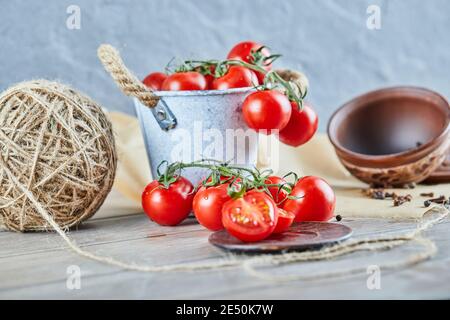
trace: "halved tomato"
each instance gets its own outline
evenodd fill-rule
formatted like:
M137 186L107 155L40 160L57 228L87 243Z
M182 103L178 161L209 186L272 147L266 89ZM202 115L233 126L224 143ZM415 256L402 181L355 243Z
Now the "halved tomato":
M275 203L270 196L262 192L254 191L248 191L243 197L230 200L223 205L222 212L222 222L224 227L230 234L244 242L254 242L262 240L266 238L272 233L276 226L278 218L278 209Z
M278 220L275 228L273 232L274 234L281 233L282 233L288 230L291 225L293 224L295 217L295 215L285 210L278 208Z

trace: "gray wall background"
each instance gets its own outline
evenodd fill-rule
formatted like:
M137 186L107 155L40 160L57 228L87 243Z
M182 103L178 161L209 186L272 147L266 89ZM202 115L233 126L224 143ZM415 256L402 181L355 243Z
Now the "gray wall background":
M288 0L282 1L260 0L166 0L162 1L76 0L29 1L25 0L0 0L0 91L14 83L33 78L58 79L83 91L109 109L119 110L134 114L131 101L122 95L103 69L96 57L96 49L100 43L110 43L119 48L127 65L142 79L149 72L162 69L172 57L189 58L223 58L235 42L250 39L266 44L284 56L277 62L277 66L301 70L309 77L311 85L308 98L319 113L321 131L325 129L328 118L337 107L354 96L375 88L399 84L408 84L429 87L450 98L450 1L444 0ZM367 8L371 3L381 7L381 30L369 30L366 26ZM70 30L66 27L67 7L73 3L81 8L81 30Z

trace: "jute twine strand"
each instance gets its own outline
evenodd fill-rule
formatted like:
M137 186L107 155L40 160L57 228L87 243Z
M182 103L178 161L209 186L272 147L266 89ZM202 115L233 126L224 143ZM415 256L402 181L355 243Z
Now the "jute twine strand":
M155 107L159 100L159 98L154 94L140 81L137 78L124 64L119 53L115 48L108 44L103 44L98 49L97 53L100 60L105 68L109 73L121 90L128 96L132 96L137 98L145 105L151 108Z
M321 260L334 258L343 255L359 251L375 251L391 249L409 242L414 242L422 246L424 250L418 253L412 254L408 258L403 260L380 264L380 269L396 269L413 265L430 258L437 252L437 248L434 242L429 239L422 237L422 233L441 221L447 217L450 211L443 207L438 207L431 210L425 216L412 231L392 234L390 235L351 240L316 251L311 251L274 256L262 257L258 260L249 259L243 263L243 267L249 274L262 279L280 282L298 280L309 280L350 275L360 273L366 271L366 266L307 275L298 274L292 275L274 275L256 270L254 266L261 265L276 265L295 262Z
M59 83L42 80L36 80L15 85L0 95L0 218L6 228L16 231L44 231L49 228L48 221L30 205L30 200L22 190L28 190L62 228L69 228L92 216L102 204L113 184L116 166L116 154L111 124L99 106L90 99Z
M302 274L274 275L270 273L259 271L254 267L258 264L258 262L248 261L243 266L245 271L255 277L262 279L276 282L303 281L308 281L336 277L342 277L367 272L367 265L345 269L312 274L310 272L306 275ZM424 247L423 252L415 253L405 259L397 261L378 264L378 267L383 270L403 268L417 264L432 257L437 251L435 243L427 238L417 237L410 240L413 242ZM389 240L388 243L383 242L368 244L360 244L350 252L363 251L375 251L392 249L397 246L405 244L406 240ZM289 260L302 261L307 261L305 257L294 256L289 258ZM279 264L278 261L266 261L267 265ZM331 256L326 259L333 258ZM286 261L281 262L286 264Z

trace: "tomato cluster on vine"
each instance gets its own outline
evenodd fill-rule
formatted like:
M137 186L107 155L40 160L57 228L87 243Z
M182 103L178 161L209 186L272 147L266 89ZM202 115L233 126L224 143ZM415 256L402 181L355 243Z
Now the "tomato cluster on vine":
M142 195L142 205L145 212L151 219L159 224L173 226L182 222L193 211L198 222L206 228L212 231L226 229L231 235L245 242L253 242L262 240L275 233L287 232L294 221L328 221L333 215L335 204L335 196L333 190L323 179L312 176L308 176L298 179L296 175L291 173L284 177L273 176L270 170L262 171L229 165L212 160L202 160L197 162L187 163L175 162L167 166L165 171L155 180L146 187ZM181 171L187 168L204 168L210 173L198 186L194 187L191 182L182 176ZM292 175L293 181L288 181Z
M297 147L309 141L316 132L318 125L318 118L315 112L309 104L304 102L308 88L293 81L283 79L276 71L272 70L273 62L282 55L276 54L271 54L270 50L265 46L253 41L245 41L237 44L228 52L226 60L187 60L176 66L172 71L170 67L166 67L166 73L156 72L149 74L142 82L152 90L161 91L210 90L225 90L237 88L253 87L256 91L249 94L243 102L242 107L243 116L248 127L265 134L276 134L280 141L288 145Z

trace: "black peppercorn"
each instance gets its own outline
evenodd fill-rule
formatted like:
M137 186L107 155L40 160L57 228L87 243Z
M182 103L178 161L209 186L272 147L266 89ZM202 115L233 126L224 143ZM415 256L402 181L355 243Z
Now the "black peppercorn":
M432 192L428 192L430 193L421 193L420 196L425 197L432 197L430 198L434 197L434 193Z

